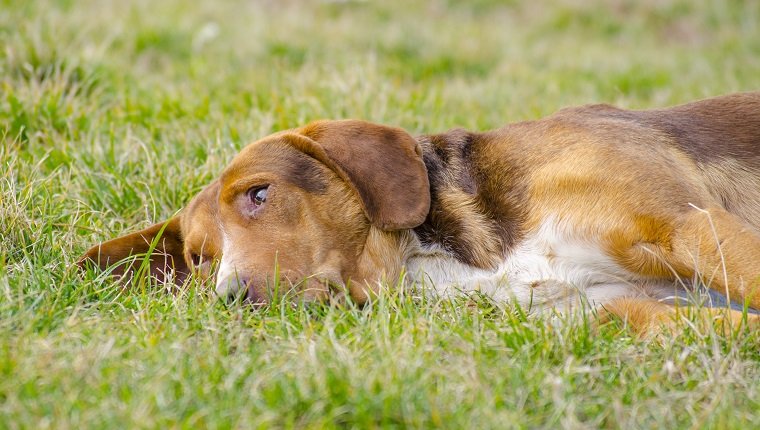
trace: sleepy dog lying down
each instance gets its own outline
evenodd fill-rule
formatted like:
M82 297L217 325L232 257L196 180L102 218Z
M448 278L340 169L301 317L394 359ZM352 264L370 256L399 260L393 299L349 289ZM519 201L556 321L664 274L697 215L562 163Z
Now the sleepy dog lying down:
M531 309L567 309L582 299L606 314L625 318L635 329L646 330L668 323L689 301L690 291L704 285L730 310L701 307L696 311L707 317L722 315L731 325L760 322L755 310L760 308L760 92L723 96L666 109L642 111L621 110L604 104L565 109L545 119L512 124L489 132L452 131L414 138L401 129L356 120L318 121L297 129L277 133L246 146L213 183L200 192L179 215L165 222L93 247L79 262L93 261L103 268L154 248L150 268L152 275L181 283L187 275L213 276L211 263L216 262L216 293L222 297L245 295L250 302L267 302L275 275L302 300L324 300L344 293L361 304L384 283L391 286L404 272L406 281L443 294L478 291L497 300L514 301ZM135 267L123 262L112 273L130 277Z

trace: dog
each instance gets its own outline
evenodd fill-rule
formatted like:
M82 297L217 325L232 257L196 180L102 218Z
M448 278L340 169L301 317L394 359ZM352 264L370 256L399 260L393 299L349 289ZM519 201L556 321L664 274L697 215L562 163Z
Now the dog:
M92 261L105 268L131 255L153 252L149 270L161 280L181 282L194 271L207 278L217 264L215 293L223 298L243 296L252 303L266 303L275 285L302 299L322 301L347 295L356 303L364 303L384 285L396 285L398 280L444 295L477 291L499 301L512 301L530 309L571 309L585 301L604 315L623 318L636 330L647 331L668 323L695 300L691 294L704 285L726 310L700 306L696 311L707 318L724 317L732 328L744 322L757 324L760 305L760 92L727 95L664 109L633 111L602 104L563 109L544 119L511 124L493 131L473 132L459 129L414 138L402 129L356 120L325 120L268 136L245 147L222 172L218 179L195 197L176 217L138 232L94 246L78 261L81 267ZM134 267L124 263L112 273L129 277Z

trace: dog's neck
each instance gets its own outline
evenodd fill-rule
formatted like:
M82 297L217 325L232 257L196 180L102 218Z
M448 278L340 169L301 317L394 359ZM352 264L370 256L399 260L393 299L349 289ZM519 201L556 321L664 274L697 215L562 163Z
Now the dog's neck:
M473 133L462 130L453 130L443 134L417 137L422 149L430 183L431 203L430 211L424 223L412 230L419 240L422 251L446 253L460 263L482 269L492 269L497 266L522 235L521 226L523 218L517 184L505 187L505 176L514 173L506 159L491 165L485 165L480 161L488 157L484 153L490 144L488 135ZM489 179L498 174L498 182Z

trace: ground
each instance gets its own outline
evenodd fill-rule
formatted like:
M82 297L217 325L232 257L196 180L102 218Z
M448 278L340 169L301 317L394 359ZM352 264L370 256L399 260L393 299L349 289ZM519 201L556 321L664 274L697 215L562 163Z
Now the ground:
M294 307L281 302L260 310L217 302L204 284L194 283L179 292L148 284L127 291L97 273L79 274L72 263L92 244L169 217L215 176L243 145L265 135L321 118L360 118L403 127L413 133L440 132L456 126L479 130L545 115L568 105L606 102L629 108L661 107L714 95L760 88L760 2L731 0L615 1L241 1L219 2L83 0L0 1L0 387L0 428L323 428L409 427L488 428L760 428L760 333L716 334L712 327L686 322L680 335L638 338L619 321L595 328L592 316L563 321L527 316L518 309L483 299L432 300L398 293L385 294L369 307Z

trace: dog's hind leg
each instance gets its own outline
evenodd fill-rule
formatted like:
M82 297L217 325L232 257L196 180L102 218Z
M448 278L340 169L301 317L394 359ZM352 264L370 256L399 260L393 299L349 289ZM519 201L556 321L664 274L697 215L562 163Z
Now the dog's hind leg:
M745 326L753 330L760 328L760 314L750 314L727 308L707 308L696 306L671 306L652 299L632 298L619 298L605 303L599 311L599 321L603 323L618 319L636 333L643 335L654 335L664 332L674 333L678 331L686 321L692 321L707 327L711 326L718 332L724 335L737 330Z
M662 254L666 261L679 276L688 279L698 279L710 288L726 296L728 300L760 310L760 234L737 217L720 208L701 209L694 208L679 221L672 233L670 249Z

